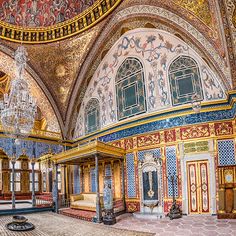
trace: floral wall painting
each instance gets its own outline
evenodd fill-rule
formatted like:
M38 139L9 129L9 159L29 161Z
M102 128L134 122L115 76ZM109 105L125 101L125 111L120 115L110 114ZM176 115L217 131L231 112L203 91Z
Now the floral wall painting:
M86 91L78 116L74 135L74 139L85 135L84 108L92 97L98 99L100 108L100 127L101 129L125 119L130 119L134 115L142 116L145 113L150 113L171 108L173 106L181 106L182 104L191 103L192 94L198 93L203 101L220 100L226 98L225 89L219 76L215 74L203 59L198 54L179 38L174 35L164 31L156 29L143 29L141 28L129 31L120 37L103 59L98 67L91 80ZM125 99L125 90L121 88L128 88L127 93L133 94L128 102ZM188 88L184 90L180 85L188 83ZM133 64L140 65L135 72ZM130 104L133 109L126 109ZM142 100L142 104L136 105ZM123 79L118 80L121 76ZM133 75L131 70L133 68Z

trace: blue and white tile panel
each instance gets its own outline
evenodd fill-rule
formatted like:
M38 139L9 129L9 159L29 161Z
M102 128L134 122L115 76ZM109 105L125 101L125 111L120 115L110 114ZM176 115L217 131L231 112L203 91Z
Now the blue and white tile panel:
M218 154L219 166L223 166L236 165L235 152L235 146L233 138L228 140L219 140L218 143Z
M155 156L154 157L160 158L161 156L161 152L160 148L155 148L157 149L152 149L140 151L138 153L138 160L141 161L145 158L144 157L145 153L151 153Z
M135 198L136 196L136 189L135 172L134 155L133 153L130 153L126 155L126 164L127 182L127 192L128 198Z
M170 147L166 147L166 167L168 187L168 197L173 196L172 184L170 178L170 176L174 175L176 177L177 175L177 162L176 151L176 147L174 146L168 146ZM175 196L178 196L178 182L176 178L175 177L175 186L174 190L175 192Z

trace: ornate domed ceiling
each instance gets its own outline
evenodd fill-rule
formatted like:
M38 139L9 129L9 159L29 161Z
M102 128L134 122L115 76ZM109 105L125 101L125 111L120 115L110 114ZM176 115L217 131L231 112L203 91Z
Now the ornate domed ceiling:
M93 26L115 9L115 7L123 0L18 0L20 1L12 0L0 0L0 36L5 39L16 42L33 43L43 43L50 42L66 38L80 33Z
M21 26L26 25L30 27L44 27L51 26L63 22L72 18L76 16L81 13L89 7L93 5L97 0L18 0L20 1L12 0L0 0L0 20L10 24Z

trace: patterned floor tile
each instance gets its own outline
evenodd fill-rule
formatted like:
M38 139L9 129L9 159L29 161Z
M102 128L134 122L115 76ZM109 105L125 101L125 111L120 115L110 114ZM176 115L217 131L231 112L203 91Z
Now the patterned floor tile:
M195 216L185 216L180 219L172 220L172 221L167 218L154 221L152 220L144 220L136 219L130 214L126 214L126 217L123 217L120 221L118 217L118 223L112 227L121 228L126 228L127 225L131 225L133 229L136 229L137 225L139 230L145 231L150 230L148 231L154 233L157 235L177 235L200 236L213 236L224 235L231 236L236 235L236 220L230 220L226 219L222 220L218 220L215 216L203 216L199 215ZM152 228L149 224L153 224Z

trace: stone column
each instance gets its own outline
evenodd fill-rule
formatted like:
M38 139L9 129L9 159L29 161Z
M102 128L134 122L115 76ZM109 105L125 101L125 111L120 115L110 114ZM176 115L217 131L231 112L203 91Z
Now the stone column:
M95 165L96 181L96 196L97 194L96 199L96 209L97 223L101 223L101 210L100 199L99 184L99 169L98 156L99 155L95 154Z
M56 193L56 200L55 205L56 213L58 213L58 211L59 207L58 202L59 204L58 199L59 201L58 196L58 164L56 164L56 178L55 181L56 179L55 184L56 191L55 189Z
M16 161L13 159L11 160L12 166L12 209L15 209L15 199L16 201L15 196L15 165Z
M66 165L64 165L63 168L64 172L63 170L63 177L64 181L63 181L64 183L63 188L64 186L63 190L64 188L64 198L67 199L66 186L67 183L66 178L67 180L66 175Z
M55 212L58 213L59 207L58 190L58 164L56 164L55 167L55 180L53 182L53 192L52 190L54 205L55 203Z
M35 189L35 168L34 170L35 164L35 160L33 159L31 160L32 172L32 207L35 207L36 206L36 202Z

